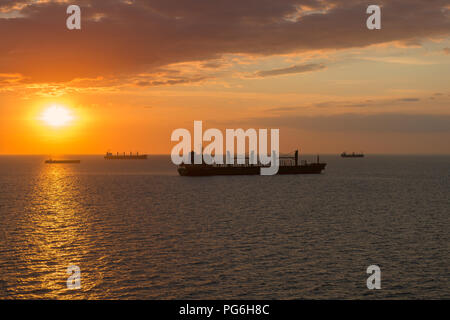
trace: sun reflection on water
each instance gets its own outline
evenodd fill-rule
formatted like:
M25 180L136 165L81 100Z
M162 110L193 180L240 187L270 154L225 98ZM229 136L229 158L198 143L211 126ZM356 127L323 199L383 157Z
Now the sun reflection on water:
M22 279L18 279L18 285L17 292L26 293L25 297L46 298L87 298L87 293L92 285L91 274L83 271L83 257L89 250L89 244L86 234L86 230L88 223L87 215L82 210L78 200L82 196L78 177L74 171L74 167L69 165L44 165L37 179L34 192L31 192L30 204L25 213L28 220L24 231L26 242L18 257L19 265L24 266L20 273L25 275ZM68 290L66 283L68 276L65 271L69 265L78 265L81 269L82 286L80 290Z

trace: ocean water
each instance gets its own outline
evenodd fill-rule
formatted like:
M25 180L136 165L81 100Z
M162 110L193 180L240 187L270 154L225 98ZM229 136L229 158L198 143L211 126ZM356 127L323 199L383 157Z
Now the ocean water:
M25 299L352 299L375 299L450 298L450 156L369 156L363 159L344 159L330 155L320 157L329 164L322 175L203 177L179 177L168 156L152 156L146 161L106 161L100 156L79 156L81 164L45 165L41 156L0 156L0 298ZM381 268L381 290L367 290L367 267L374 264ZM66 269L71 265L79 266L81 273L81 289L68 291Z

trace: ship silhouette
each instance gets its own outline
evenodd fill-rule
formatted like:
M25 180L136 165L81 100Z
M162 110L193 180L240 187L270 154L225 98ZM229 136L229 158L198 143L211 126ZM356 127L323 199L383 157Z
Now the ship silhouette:
M49 164L70 164L79 163L82 161L80 160L57 160L49 159L44 161L46 162L44 163Z
M353 152L350 154L345 153L347 152L343 152L341 155L341 157L346 158L360 158L364 157L364 154L362 153L357 153Z
M187 164L183 163L178 166L177 171L182 176L203 176L226 175L259 175L262 167L269 167L269 165L264 165L258 162L257 164L250 164L249 157L245 157L245 164L207 164L202 162L201 164L194 164L195 153L192 150L191 155L191 163ZM277 174L319 174L326 168L326 163L321 163L318 155L316 162L309 163L305 160L299 162L298 150L296 150L294 156L279 156L280 162Z
M122 154L116 153L118 154L114 155L110 152L107 152L105 156L104 155L104 159L109 160L143 160L147 159L147 155L145 154L140 154L137 152L136 154L132 154L130 151L130 154L126 154L125 152Z

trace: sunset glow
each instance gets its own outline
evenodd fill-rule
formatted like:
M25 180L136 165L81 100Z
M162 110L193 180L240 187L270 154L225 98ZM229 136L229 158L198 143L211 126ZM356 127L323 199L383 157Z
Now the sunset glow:
M46 109L45 109L40 118L40 119L48 125L54 127L60 127L68 125L73 119L74 118L70 111L66 108L62 106L56 105L51 106Z
M155 1L114 1L114 5L105 6L104 1L88 0L81 6L81 30L68 30L65 22L68 2L54 0L35 2L21 0L12 5L0 6L0 28L5 34L0 45L0 154L70 153L101 154L106 150L131 150L155 154L169 154L174 144L169 141L173 129L191 127L194 120L202 120L206 128L280 128L280 152L287 152L301 147L304 153L340 153L347 149L382 154L449 154L450 102L450 23L446 1L416 1L412 7L409 1L383 2L382 27L378 31L366 28L367 4L357 0L341 1L296 1L279 2L263 1L254 4L230 6L225 14L219 1L202 1L202 11L186 3ZM408 17L408 23L398 17ZM49 41L35 41L44 38Z

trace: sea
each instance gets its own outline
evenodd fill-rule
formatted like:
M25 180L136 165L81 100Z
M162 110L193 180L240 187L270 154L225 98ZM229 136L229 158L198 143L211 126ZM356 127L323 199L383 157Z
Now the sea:
M320 160L327 163L326 171L317 175L181 177L167 155L150 156L148 160L104 160L102 155L67 156L80 160L81 164L44 164L45 156L0 156L0 299L450 299L450 156L368 155L364 158L341 158L335 155L322 155ZM379 267L380 289L368 289L367 282L372 273L366 270L374 265ZM303 155L302 159L314 162L315 156ZM74 275L80 281L74 289Z

